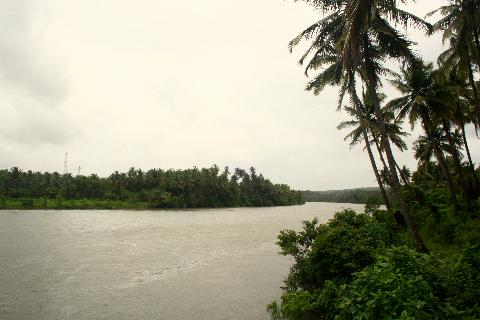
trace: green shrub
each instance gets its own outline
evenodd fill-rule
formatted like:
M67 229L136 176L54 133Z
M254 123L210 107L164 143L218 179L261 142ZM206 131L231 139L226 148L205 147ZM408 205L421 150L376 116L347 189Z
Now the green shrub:
M338 319L405 319L409 318L418 319L438 319L435 315L439 312L437 307L438 303L431 285L432 281L426 280L435 278L429 269L428 256L418 254L405 247L400 247L388 251L386 256L379 256L376 263L354 274L353 280L342 287L341 297L338 303Z
M62 209L63 207L63 205L64 199L62 195L57 195L55 199L56 201L56 208L58 209Z
M282 296L280 305L275 301L268 305L267 310L271 313L273 320L284 319L334 319L337 313L336 302L339 298L340 288L335 282L328 280L325 283L322 289L313 292L305 291L293 291L287 292Z
M22 199L21 202L22 208L29 209L33 208L34 206L33 200L29 199Z
M299 232L288 230L280 232L278 243L282 250L281 254L294 256L294 263L286 280L286 287L280 302L272 302L267 308L274 319L306 320L311 319L480 319L480 242L475 242L475 237L469 235L470 243L456 256L442 259L435 255L419 254L405 245L404 232L392 225L392 220L389 214L373 206L367 209L365 214L357 214L349 209L339 212L326 225L319 225L317 220L304 222L303 230ZM478 228L472 227L470 232L474 233Z
M0 208L3 209L7 207L6 202L7 199L6 198L4 194L0 194Z
M48 209L48 198L46 197L42 197L41 200L41 205L43 209Z
M281 247L283 255L290 255L294 257L295 261L286 282L288 289L302 289L310 291L322 288L325 281L340 278L349 278L351 274L374 262L376 251L381 248L385 248L397 242L399 238L395 234L394 227L390 219L386 219L383 213L378 212L375 217L367 214L358 214L348 209L337 213L326 225L320 225L316 219L310 222L303 222L303 231L297 232L290 230L282 231L278 238L277 244Z
M475 244L467 244L457 258L448 264L447 268L443 275L445 279L447 290L447 299L451 304L464 309L479 308L478 304L480 303L480 246L478 242Z

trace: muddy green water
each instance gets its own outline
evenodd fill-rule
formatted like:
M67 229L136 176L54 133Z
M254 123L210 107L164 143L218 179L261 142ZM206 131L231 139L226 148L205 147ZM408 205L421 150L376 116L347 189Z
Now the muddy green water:
M278 255L279 248L275 244L278 233L284 229L300 229L302 220L319 217L320 221L327 221L336 210L348 207L360 210L364 206L348 204L308 203L303 206L262 208L216 209L180 211L0 211L0 320L40 319L44 320L65 319L164 319L168 320L193 319L246 319L251 320L270 319L264 306L281 294L280 287L291 263L288 258Z

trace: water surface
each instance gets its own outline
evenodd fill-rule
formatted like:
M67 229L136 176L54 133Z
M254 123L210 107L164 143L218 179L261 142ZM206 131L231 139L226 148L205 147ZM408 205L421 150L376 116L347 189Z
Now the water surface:
M322 203L308 203L303 206L263 208L248 208L169 211L0 211L0 319L40 319L44 320L63 319L166 319L170 320L191 319L207 320L226 319L270 319L264 306L281 294L280 287L291 263L289 258L278 255L279 248L275 244L278 233L284 229L301 229L301 221L318 217L320 221L327 221L334 212L342 208L362 209L363 205Z

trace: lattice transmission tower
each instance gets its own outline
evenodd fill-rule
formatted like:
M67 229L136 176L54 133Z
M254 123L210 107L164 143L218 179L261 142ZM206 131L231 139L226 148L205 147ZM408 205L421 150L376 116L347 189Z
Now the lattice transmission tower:
M67 174L68 172L68 154L70 153L66 152L65 151L64 166L64 174Z

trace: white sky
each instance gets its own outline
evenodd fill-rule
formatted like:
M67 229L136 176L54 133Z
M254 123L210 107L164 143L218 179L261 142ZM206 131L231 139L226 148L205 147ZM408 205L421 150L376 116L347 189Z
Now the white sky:
M359 147L350 150L337 126L347 115L336 112L337 89L328 89L317 98L304 90L307 80L296 62L302 52L288 53L287 44L296 34L319 18L320 14L302 3L278 0L203 0L172 1L156 0L0 0L0 108L2 116L0 123L0 167L62 172L64 152L69 151L69 170L75 173L78 166L82 166L82 174L97 173L105 176L116 170L124 171L132 166L144 169L201 167L213 165L247 168L253 166L273 182L290 184L294 188L317 190L346 188L376 185L366 153ZM411 36L420 44L418 50L432 62L442 49L439 37L429 39L414 31ZM439 6L439 0L421 0L407 8L421 16ZM415 162L410 151L398 156L399 162L414 168ZM476 161L480 160L478 141L472 134L471 147Z

